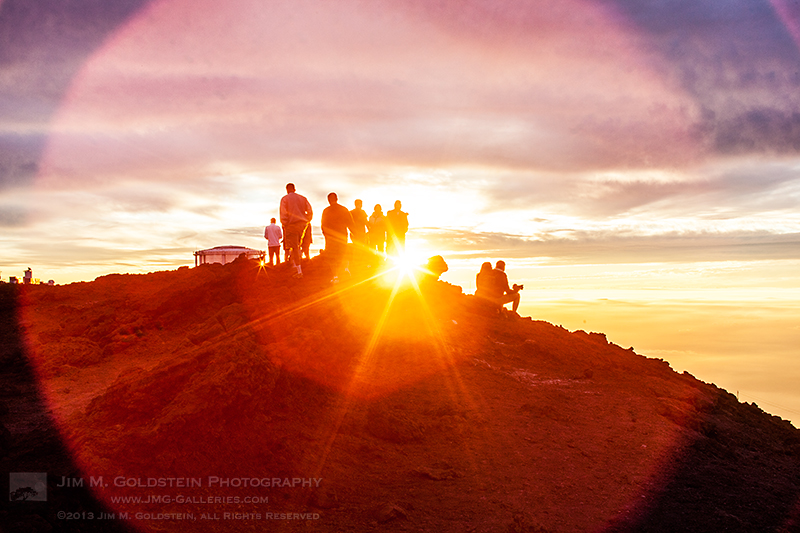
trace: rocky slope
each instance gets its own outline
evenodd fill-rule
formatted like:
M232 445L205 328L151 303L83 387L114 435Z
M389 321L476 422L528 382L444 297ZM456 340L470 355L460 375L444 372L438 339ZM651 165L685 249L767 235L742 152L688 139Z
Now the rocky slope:
M439 282L395 284L393 272L333 286L319 257L306 266L306 279L293 281L286 270L261 268L249 261L141 275L114 275L61 287L4 287L3 358L10 363L3 379L17 387L5 396L5 465L9 471L49 471L48 502L8 502L3 512L9 527L82 531L134 528L141 531L348 531L352 530L443 531L800 531L800 432L790 424L689 375L675 373L665 361L645 357L608 342L603 334L567 331L543 321L494 314L458 288ZM115 520L59 520L58 511L116 512ZM62 487L62 476L85 480L84 488Z

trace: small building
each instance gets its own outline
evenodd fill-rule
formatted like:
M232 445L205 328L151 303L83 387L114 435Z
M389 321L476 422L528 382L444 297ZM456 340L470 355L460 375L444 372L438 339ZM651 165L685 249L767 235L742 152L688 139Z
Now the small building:
M194 252L195 262L195 266L206 264L219 263L224 265L233 261L243 254L249 259L263 260L265 256L265 251L257 250L239 246L227 245L229 246L220 246L209 249Z

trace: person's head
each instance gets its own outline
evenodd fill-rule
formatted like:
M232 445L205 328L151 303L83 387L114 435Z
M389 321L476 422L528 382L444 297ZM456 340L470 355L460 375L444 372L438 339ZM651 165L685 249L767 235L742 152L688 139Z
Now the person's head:
M336 193L332 192L328 194L327 198L329 202L330 205L334 205L338 203L338 197Z
M427 270L438 279L441 274L448 271L448 266L445 261L441 255L437 255L430 258L429 259L426 266Z
M358 199L356 199L354 203L354 204L357 209L361 209L363 204L362 200Z
M501 260L498 260L496 263L496 269L502 271L504 271L505 267L505 262Z
M396 200L394 203L394 207L396 210L400 210L402 206L401 202L400 200Z
M287 193L290 193L295 192L295 186L293 183L289 183L286 185L286 189Z
M275 224L276 222L276 218L271 218L270 220L271 224Z
M487 261L482 264L480 271L483 272L490 271L492 270L492 266L490 262Z
M382 212L382 208L380 204L376 204L374 207L374 212L378 213Z

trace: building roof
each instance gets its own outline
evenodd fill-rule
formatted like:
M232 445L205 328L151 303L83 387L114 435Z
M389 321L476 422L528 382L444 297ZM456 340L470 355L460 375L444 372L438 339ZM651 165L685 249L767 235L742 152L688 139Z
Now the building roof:
M230 252L232 253L236 252L241 253L251 252L254 253L260 253L263 251L240 246L227 245L223 246L219 246L212 248L204 250L196 251L195 254L220 253Z

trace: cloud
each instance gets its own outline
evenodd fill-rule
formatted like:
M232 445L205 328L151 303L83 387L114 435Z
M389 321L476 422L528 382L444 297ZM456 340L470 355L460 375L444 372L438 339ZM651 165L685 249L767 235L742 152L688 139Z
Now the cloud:
M729 154L797 154L800 149L800 75L797 70L800 54L797 9L782 0L758 2L736 1L721 3L701 3L679 0L634 3L621 1L610 2L640 34L640 41L653 55L652 66L680 85L693 99L701 111L694 129L698 140L710 153Z
M735 159L730 161L720 160L699 167L679 170L671 169L645 171L574 173L503 173L486 191L492 209L528 209L561 214L577 214L584 219L608 219L638 216L660 219L670 217L695 218L727 216L744 218L761 213L785 211L795 225L798 221L790 211L800 197L800 176L796 173L797 161Z
M12 133L0 134L0 190L29 183L31 178L39 171L38 158L44 143L44 137L40 135L24 135Z
M145 5L148 0L127 0L123 2L61 2L57 0L30 2L23 0L4 0L0 5L0 188L30 183L37 171L37 164L43 147L48 126L74 76L86 59L107 36L138 9Z
M18 206L10 205L2 205L0 208L0 227L7 227L11 228L24 226L26 219L26 211Z
M666 233L655 235L643 235L628 231L611 230L554 232L536 235L517 235L501 233L483 233L466 230L443 230L431 228L413 229L413 236L426 239L433 247L457 254L459 258L479 258L495 256L509 258L538 258L549 264L571 264L685 262L800 259L800 233L774 235L767 232L734 232L720 233L699 231Z
M89 55L111 30L145 4L134 2L117 8L93 6L82 13L68 7L23 8L19 2L6 2L2 22L21 16L28 31L38 30L37 15L73 37L69 44L55 31L29 50L15 45L5 54L20 73L4 78L4 95L31 99L32 105L14 105L23 119L45 124L84 58L88 58L60 110L39 179L64 182L105 180L138 173L144 179L190 180L221 159L260 170L301 161L342 166L358 164L436 166L471 165L555 172L692 166L711 153L795 153L799 142L797 50L775 11L767 5L726 4L726 9L675 2L548 2L534 7L518 2L341 2L335 8L312 1L271 3L266 11L260 3L242 0L224 6L177 0L155 2ZM40 83L44 71L65 57L71 65Z
M235 235L245 238L272 215L289 180L322 208L327 191L385 206L401 197L416 226L435 226L450 234L462 253L497 252L609 259L627 258L687 255L723 257L750 249L757 257L786 254L781 235L797 235L800 225L795 208L800 197L796 154L800 140L798 50L786 15L764 3L727 2L723 7L675 0L642 2L568 0L527 3L508 0L426 1L256 1L164 0L88 5L7 0L0 7L0 72L0 202L8 207L0 221L16 239L24 232L47 244L62 235L115 249L206 247Z
M273 2L265 13L262 5L244 0L221 7L178 1L157 3L142 16L133 20L86 64L58 115L39 180L60 181L104 179L124 173L157 176L155 169L174 168L172 180L190 179L218 160L233 161L252 168L272 168L300 161L312 164L346 166L366 164L433 166L472 165L559 170L676 164L693 160L699 155L693 137L697 111L690 99L663 82L604 11L578 0L548 4L547 9L521 8L518 2L443 4L433 11L415 4L343 2L332 5L316 2Z
M715 125L715 147L722 153L740 153L744 152L773 153L779 154L800 152L800 111L790 111L771 108L754 108L745 111L738 115L730 118ZM800 82L795 88L800 92Z

